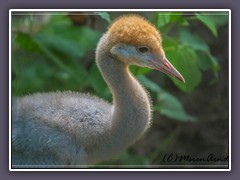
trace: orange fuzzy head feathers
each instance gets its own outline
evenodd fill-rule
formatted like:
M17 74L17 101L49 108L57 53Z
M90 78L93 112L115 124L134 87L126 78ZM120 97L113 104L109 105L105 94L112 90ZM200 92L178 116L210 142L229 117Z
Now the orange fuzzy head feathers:
M158 31L152 24L142 17L137 15L127 15L119 18L113 22L108 31L110 36L110 38L113 44L119 43L123 43L132 45L137 46L145 45L147 44L154 52L154 49L159 48L157 49L162 48L161 45L161 37L159 32Z

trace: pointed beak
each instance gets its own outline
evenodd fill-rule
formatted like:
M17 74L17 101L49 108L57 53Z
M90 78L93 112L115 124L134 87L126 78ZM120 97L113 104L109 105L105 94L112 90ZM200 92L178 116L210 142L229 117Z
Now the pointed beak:
M161 61L151 61L152 63L151 67L154 69L158 70L164 73L181 81L184 83L185 83L185 79L183 77L175 68L166 58L165 56Z

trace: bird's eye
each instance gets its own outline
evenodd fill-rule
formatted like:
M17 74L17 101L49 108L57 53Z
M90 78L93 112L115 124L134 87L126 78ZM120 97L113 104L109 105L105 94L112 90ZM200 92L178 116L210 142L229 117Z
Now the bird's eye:
M149 51L149 48L146 46L140 46L136 49L141 53L145 53Z

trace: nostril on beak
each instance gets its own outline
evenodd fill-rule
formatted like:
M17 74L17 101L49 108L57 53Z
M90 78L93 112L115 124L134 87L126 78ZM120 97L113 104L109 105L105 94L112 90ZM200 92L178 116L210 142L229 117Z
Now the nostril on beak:
M163 61L164 63L163 64L167 69L171 69L171 66L166 58L164 56Z
M164 65L167 69L170 69L172 67L168 64L170 63L165 62Z

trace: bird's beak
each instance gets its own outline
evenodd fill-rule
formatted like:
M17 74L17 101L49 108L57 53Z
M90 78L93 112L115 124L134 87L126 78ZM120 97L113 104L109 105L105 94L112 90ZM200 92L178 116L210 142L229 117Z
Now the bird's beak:
M160 71L164 73L181 81L184 83L185 83L185 79L183 77L175 68L166 58L165 56L161 61L151 61L152 63L152 68Z

